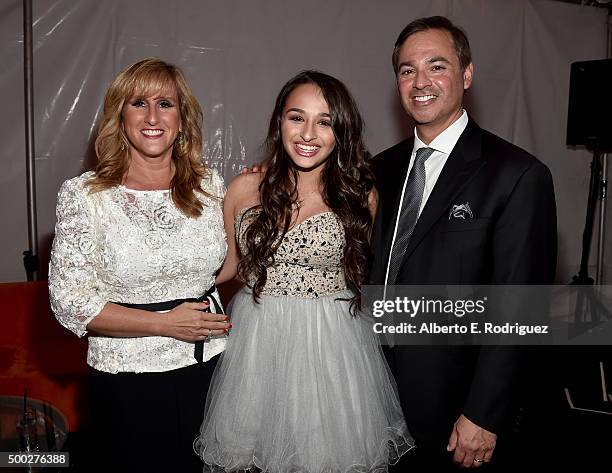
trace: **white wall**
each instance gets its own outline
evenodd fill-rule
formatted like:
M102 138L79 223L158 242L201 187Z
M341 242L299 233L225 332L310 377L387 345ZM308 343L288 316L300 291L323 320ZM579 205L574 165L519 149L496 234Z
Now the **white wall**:
M565 148L565 141L570 62L606 57L606 10L543 0L443 0L425 1L312 0L304 3L293 0L186 0L171 2L155 0L34 0L34 48L36 165L40 251L45 266L53 233L55 196L62 181L79 173L93 163L92 144L104 93L113 76L124 66L146 56L157 56L182 66L205 112L206 150L210 163L222 169L227 181L244 165L257 160L275 97L284 82L301 69L316 68L342 79L355 95L365 119L370 150L375 153L406 137L412 130L396 98L390 57L397 34L406 24L417 17L438 14L447 15L466 30L471 41L475 66L475 80L466 105L479 124L535 154L552 169L557 193L560 248L558 282L567 282L577 270L586 201L590 153ZM25 280L21 254L27 247L23 94L21 0L0 1L0 86L3 108L0 118L0 152L1 250L0 281Z

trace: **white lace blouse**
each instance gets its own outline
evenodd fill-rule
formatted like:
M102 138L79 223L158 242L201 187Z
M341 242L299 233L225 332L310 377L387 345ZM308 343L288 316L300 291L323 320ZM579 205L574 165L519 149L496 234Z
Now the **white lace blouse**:
M49 283L51 307L60 323L80 337L87 333L86 326L102 309L107 302L148 303L201 296L214 284L215 274L223 262L227 247L222 214L222 200L225 190L222 179L214 169L202 184L203 189L216 198L201 196L205 206L199 219L188 218L175 207L167 190L153 191L139 191L120 186L90 194L84 184L92 175L91 171L64 182L59 191L56 214L57 220L49 270ZM113 373L122 372L159 372L180 368L196 363L193 344L166 337L145 337L123 338L91 335L89 339L87 363L97 370ZM204 361L223 351L226 337L214 338L204 345Z

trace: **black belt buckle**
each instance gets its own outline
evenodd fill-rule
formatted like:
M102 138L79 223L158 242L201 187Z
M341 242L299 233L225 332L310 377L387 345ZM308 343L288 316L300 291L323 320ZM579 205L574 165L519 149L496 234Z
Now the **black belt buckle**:
M211 306L214 306L215 312L219 314L224 314L224 312L219 301L215 298L214 293L216 290L216 286L213 285L199 300L202 302L208 301L210 305L206 308L201 310L203 312L212 313ZM198 363L203 363L203 351L204 343L207 343L211 341L210 334L202 341L195 342L194 357Z
M196 341L194 344L194 357L198 363L203 363L203 353L204 343L207 343L211 340L210 335L208 335L205 340L200 341ZM208 307L199 311L204 312L211 313L210 306Z

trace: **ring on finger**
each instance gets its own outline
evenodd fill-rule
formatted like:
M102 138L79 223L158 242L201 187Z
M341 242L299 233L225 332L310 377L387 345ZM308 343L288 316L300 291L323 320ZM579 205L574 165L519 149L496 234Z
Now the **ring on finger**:
M204 341L205 343L210 342L212 335L212 330L210 329L208 329L208 333L205 338Z
M473 461L476 463L483 463L486 461L483 459L474 459Z

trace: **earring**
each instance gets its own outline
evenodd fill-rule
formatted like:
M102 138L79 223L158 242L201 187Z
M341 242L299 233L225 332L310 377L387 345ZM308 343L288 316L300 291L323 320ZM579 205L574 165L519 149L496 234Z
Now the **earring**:
M181 131L179 131L177 137L177 143L179 147L183 147L185 141L183 132Z
M127 147L124 140L122 138L121 141L120 147L121 151L125 151L127 148Z

